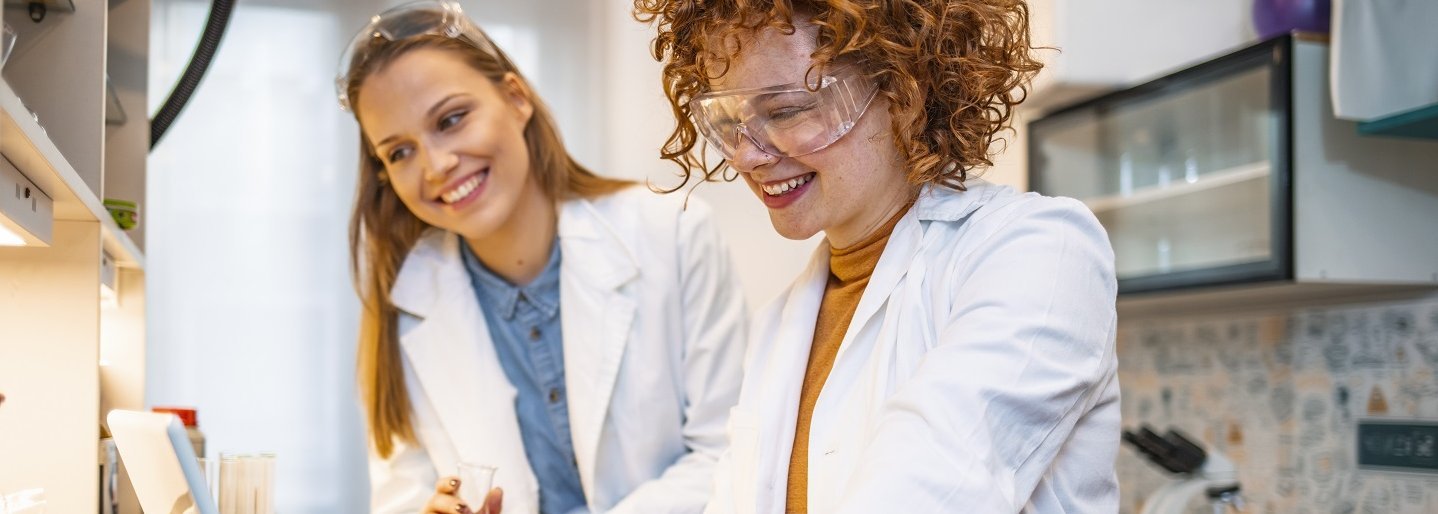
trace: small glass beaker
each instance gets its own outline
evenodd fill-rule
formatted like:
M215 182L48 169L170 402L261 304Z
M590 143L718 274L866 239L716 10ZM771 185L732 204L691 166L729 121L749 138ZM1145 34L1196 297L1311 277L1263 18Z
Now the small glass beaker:
M469 462L461 462L458 466L458 473L461 482L458 494L462 501L468 504L473 511L478 511L483 508L485 500L493 485L493 478L498 468L488 465Z

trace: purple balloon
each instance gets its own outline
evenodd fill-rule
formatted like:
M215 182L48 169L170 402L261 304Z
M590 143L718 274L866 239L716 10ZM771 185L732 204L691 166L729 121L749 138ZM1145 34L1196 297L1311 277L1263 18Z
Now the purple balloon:
M1296 30L1309 32L1328 33L1330 29L1331 13L1331 0L1254 0L1253 9L1253 17L1255 28L1261 38L1266 39Z

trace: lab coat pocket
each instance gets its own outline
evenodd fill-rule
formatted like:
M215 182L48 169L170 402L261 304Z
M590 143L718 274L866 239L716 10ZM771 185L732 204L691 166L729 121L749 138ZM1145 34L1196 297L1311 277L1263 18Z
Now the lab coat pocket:
M729 449L731 460L729 469L731 486L730 494L734 512L754 512L758 504L757 490L759 471L759 419L755 413L735 407L731 409L728 421ZM718 494L726 494L722 490Z

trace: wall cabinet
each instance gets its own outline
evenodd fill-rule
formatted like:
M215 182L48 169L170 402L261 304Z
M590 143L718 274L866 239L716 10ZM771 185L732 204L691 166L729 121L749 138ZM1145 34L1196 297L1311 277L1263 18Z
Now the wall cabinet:
M1300 36L1283 36L1145 83L1055 110L1029 124L1030 185L1042 194L1074 197L1086 202L1106 227L1115 251L1120 293L1124 297L1232 286L1312 285L1343 287L1438 286L1438 143L1359 136L1355 124L1334 119L1328 93L1327 44Z

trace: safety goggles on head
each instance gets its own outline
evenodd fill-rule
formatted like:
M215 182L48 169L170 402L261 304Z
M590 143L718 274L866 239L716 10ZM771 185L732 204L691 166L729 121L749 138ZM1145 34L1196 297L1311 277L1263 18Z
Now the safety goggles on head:
M457 2L450 0L424 0L398 6L375 15L367 25L357 33L342 56L335 84L340 104L345 110L353 112L348 93L349 73L351 69L359 69L374 48L377 39L392 42L422 36L442 36L461 40L490 55L499 55L493 43L484 32L465 15Z
M872 80L862 74L859 68L851 64L804 81L775 86L711 92L697 96L690 103L692 118L699 130L726 160L732 160L741 144L747 141L765 153L778 157L793 157L807 155L828 147L848 133L857 123L877 93L877 88Z

